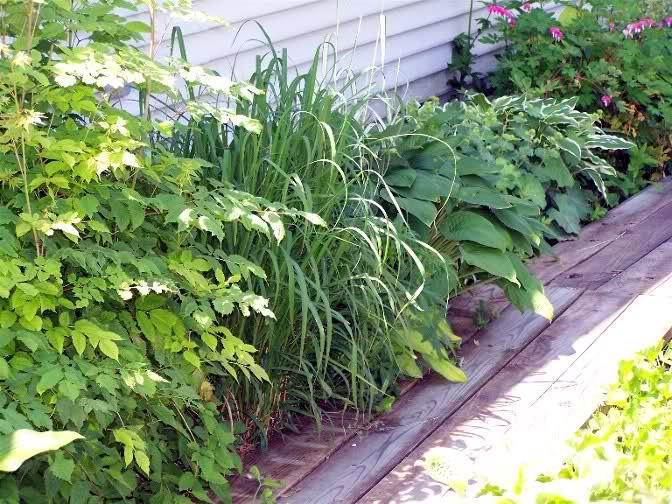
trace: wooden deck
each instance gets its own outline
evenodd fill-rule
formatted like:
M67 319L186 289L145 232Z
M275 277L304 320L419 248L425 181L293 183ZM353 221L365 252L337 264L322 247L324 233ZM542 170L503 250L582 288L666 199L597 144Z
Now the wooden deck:
M533 314L522 314L509 305L495 286L482 286L452 302L450 321L468 341L462 348L463 367L470 378L466 384L451 384L433 374L407 389L391 411L364 426L355 416L331 418L320 433L313 427L272 444L270 450L251 459L267 477L284 480L286 487L279 492L280 502L301 504L344 503L416 503L445 502L449 489L430 478L423 464L427 454L438 451L445 460L455 460L460 472L475 476L504 460L509 467L521 460L547 460L549 452L560 458L566 438L583 424L600 402L605 385L614 380L618 361L662 338L672 326L672 309L668 308L672 292L672 183L666 182L650 188L611 211L605 218L586 227L576 241L559 243L555 248L557 258L538 258L530 267L543 281L556 311L552 324ZM479 332L472 324L473 312L483 299L500 311L496 319ZM234 502L253 502L255 484L243 477L233 482Z

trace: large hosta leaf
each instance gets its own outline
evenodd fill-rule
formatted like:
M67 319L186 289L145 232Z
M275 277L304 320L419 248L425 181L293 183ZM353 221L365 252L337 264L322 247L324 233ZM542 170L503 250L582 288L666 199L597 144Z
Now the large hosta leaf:
M503 278L514 284L519 285L515 269L507 254L499 250L466 242L461 245L463 259L466 263L479 268L499 278Z
M588 137L590 138L586 144L586 148L597 148L605 150L627 150L633 148L635 144L617 136L604 134L596 135L595 134Z
M504 290L512 304L521 310L531 310L549 320L552 320L554 313L554 309L544 292L543 283L531 274L519 257L509 252L508 256L516 271L520 286L515 285L509 282L504 282L503 286Z
M0 437L0 472L11 472L15 471L28 459L36 455L46 452L56 450L78 439L83 439L83 436L75 432L69 431L49 431L39 432L28 429L21 429Z
M500 226L479 213L468 211L459 211L449 216L440 226L440 230L445 239L456 241L471 241L489 247L495 248L503 251L512 246L512 242L510 237L506 231Z
M480 176L488 174L496 174L501 172L501 168L495 164L486 162L480 158L467 156L458 160L456 164L457 174L461 176L472 175L478 175Z
M437 202L442 198L449 198L458 191L457 179L452 179L436 174L429 173L425 171L418 171L414 182L411 187L405 188L395 188L395 192L404 197L418 199L428 201Z
M399 197L391 198L387 193L387 191L382 191L381 196L390 203L395 203L401 208L421 221L425 225L430 226L434 221L437 215L438 211L435 205L431 202L411 198Z
M437 372L442 376L448 380L454 382L462 383L467 381L467 377L463 370L462 370L450 361L446 353L446 356L429 354L423 356L426 361L435 372Z
M454 154L451 147L442 142L436 141L426 145L421 152L416 155L411 159L410 164L413 168L421 170L428 170L436 172L440 171L445 162L454 160Z
M421 355L424 361L435 371L450 381L459 382L465 382L467 377L464 372L452 362L449 350L454 348L461 342L461 338L455 335L441 310L431 310L418 313L410 325L401 329L394 333L396 343ZM416 363L407 357L400 359L410 376L417 375L418 369Z
M538 245L541 239L541 235L532 227L531 222L535 222L526 216L518 212L518 207L514 207L509 209L501 209L492 211L500 222L509 228L519 232L525 237L531 241L534 245Z
M403 168L392 171L385 175L385 182L389 185L395 187L403 187L408 188L412 186L416 178L418 172L414 169L410 168Z
M494 190L483 187L468 186L460 188L455 197L459 200L473 205L484 206L497 209L509 208L513 205L506 196Z

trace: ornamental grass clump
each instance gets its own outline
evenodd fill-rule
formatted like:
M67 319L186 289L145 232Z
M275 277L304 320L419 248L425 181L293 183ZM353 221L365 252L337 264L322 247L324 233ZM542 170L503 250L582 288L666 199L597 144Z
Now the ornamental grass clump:
M243 382L225 390L225 382L219 385L227 396L237 419L247 423L252 440L265 442L264 432L292 426L297 413L320 419L324 410L350 406L368 415L382 399L389 401L394 395L400 367L414 376L421 376L418 354L449 378L463 381L464 375L450 360L458 341L442 316L448 291L443 291L443 300L426 311L437 331L412 341L399 337L399 332L418 325L421 313L417 308L425 288L425 258L433 257L434 276L448 276L444 258L390 219L366 193L369 184L380 177L366 142L367 91L357 91L354 80L339 84L337 65L324 71L321 47L307 71L291 73L286 52L279 55L271 45L267 54L258 58L255 72L248 80L264 94L237 106L236 113L250 118L263 126L259 135L240 127L223 127L213 117L191 122L182 134L169 140L172 150L180 155L202 157L208 161L207 176L245 191L319 217L288 226L282 242L269 246L264 236L237 224L220 245L222 255L239 254L260 265L265 273L244 278L249 288L270 298L275 318L232 316L230 328L246 342L259 350L260 363L269 374L269 383Z

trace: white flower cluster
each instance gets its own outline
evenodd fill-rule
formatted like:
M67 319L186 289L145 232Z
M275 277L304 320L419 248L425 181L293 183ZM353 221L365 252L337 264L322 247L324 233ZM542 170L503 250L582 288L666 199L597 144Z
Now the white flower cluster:
M60 86L65 87L73 86L79 81L89 85L94 85L101 88L109 87L115 89L121 88L128 83L143 83L146 78L139 72L124 68L119 63L114 55L97 55L92 51L85 50L77 53L73 59L66 62L55 63L55 80Z
M202 67L198 66L191 66L180 69L179 74L186 82L206 86L209 90L226 94L230 94L232 83L228 78L213 74L207 71Z

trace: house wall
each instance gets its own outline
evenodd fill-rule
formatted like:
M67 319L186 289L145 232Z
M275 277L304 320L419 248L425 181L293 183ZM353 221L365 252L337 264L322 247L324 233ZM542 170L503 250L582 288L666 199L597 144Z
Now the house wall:
M359 72L374 66L379 69L377 76L382 87L397 88L400 93L421 98L446 92L446 65L450 58L451 42L457 34L467 30L470 0L244 0L236 2L229 0L194 0L194 6L205 13L227 19L233 26L225 27L203 22L178 22L184 33L189 62L204 65L226 75L231 75L240 80L248 78L254 69L256 56L267 51L264 34L256 23L262 25L278 51L287 47L291 65L298 70L308 67L320 43L330 41L337 49L338 65ZM493 64L493 47L478 46L476 52L479 56L477 67L485 68ZM163 39L160 52L166 55L169 45L171 21L161 18L158 23ZM475 20L484 14L482 3L476 0ZM134 16L141 19L147 15L141 13Z

